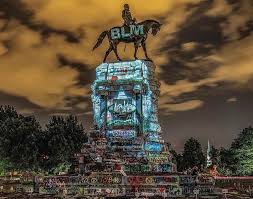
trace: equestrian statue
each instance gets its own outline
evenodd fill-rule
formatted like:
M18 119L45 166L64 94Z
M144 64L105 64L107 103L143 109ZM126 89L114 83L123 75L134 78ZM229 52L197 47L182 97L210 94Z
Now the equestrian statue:
M124 23L122 27L114 27L101 33L93 49L94 50L101 45L105 37L107 36L110 45L109 46L108 50L106 52L103 62L106 62L106 60L111 51L114 51L118 61L122 61L121 60L118 54L117 48L118 44L122 42L127 43L134 43L135 50L134 54L134 58L137 59L137 52L139 47L142 46L143 49L147 60L151 60L148 56L146 48L146 42L148 35L148 34L151 30L152 35L155 36L160 30L162 24L155 20L146 20L142 22L138 23L137 23L135 18L132 18L128 3L124 5L124 9L122 12L122 17L124 21Z

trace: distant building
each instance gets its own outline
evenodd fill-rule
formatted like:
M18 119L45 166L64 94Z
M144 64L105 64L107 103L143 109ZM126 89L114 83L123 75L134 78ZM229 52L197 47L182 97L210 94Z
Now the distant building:
M211 149L209 139L208 141L207 154L206 163L206 167L209 168L212 164L211 153Z

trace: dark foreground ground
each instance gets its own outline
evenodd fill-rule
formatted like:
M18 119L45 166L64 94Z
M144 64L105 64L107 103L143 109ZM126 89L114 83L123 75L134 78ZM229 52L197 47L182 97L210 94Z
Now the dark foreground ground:
M14 193L8 193L10 194L4 193L0 193L0 199L40 199L44 198L51 199L59 199L63 198L70 199L96 199L96 197L84 197L70 196L62 197L64 196L59 196L41 195L36 194ZM200 196L197 198L201 199L227 199L253 199L253 196L251 196L243 194L234 193L232 194L227 194L226 198L225 195L213 196ZM190 196L192 197L180 197L180 199L189 199L196 198L195 196ZM97 199L105 199L102 197L98 198L97 196Z

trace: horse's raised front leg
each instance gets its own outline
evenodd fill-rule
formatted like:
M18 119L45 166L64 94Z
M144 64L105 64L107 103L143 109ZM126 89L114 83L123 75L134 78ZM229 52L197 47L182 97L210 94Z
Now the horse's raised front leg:
M110 46L106 52L103 62L106 62L106 60L108 56L113 49L112 45L110 45Z
M139 47L138 43L134 43L135 50L134 55L135 60L137 60L138 59L137 54L138 49Z
M145 56L147 60L151 60L148 56L146 48L146 44L147 43L143 42L141 44L145 54Z

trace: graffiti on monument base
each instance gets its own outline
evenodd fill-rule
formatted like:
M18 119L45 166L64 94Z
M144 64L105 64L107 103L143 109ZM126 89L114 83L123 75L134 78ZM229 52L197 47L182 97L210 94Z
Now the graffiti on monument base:
M174 187L172 186L167 189L167 194L169 197L182 196L182 188L180 187Z
M180 184L183 185L194 185L196 182L196 176L192 176L188 175L190 176L181 176L180 179Z
M63 176L41 177L35 185L33 181L24 181L6 186L4 189L8 188L8 192L18 192L20 193L25 192L30 193L37 190L41 194L49 194L53 195L58 194L76 195L103 196L111 196L115 197L124 196L134 196L144 194L152 194L156 196L177 197L184 195L194 195L194 190L198 190L200 195L206 195L214 193L214 185L210 184L213 180L213 178L209 176L195 176L185 175L181 176L175 175L162 176L164 175L151 176L145 175L147 176L135 175L123 176L119 172L109 173L94 173L88 176ZM149 185L155 185L154 189Z
M180 187L174 186L170 186L155 188L142 187L134 186L133 186L127 189L126 190L126 195L129 196L137 196L135 197L144 196L160 196L177 197L182 196L182 188Z
M127 185L142 185L159 184L159 185L166 184L164 185L173 184L178 184L179 180L180 179L176 176L126 176L124 180Z
M152 165L138 164L134 164L132 165L124 165L124 170L127 172L131 173L146 172L159 172L161 173L172 172L172 166L169 164Z
M199 176L196 178L196 182L199 184L211 184L209 185L214 184L215 181L213 177L207 176L201 175L203 176Z

